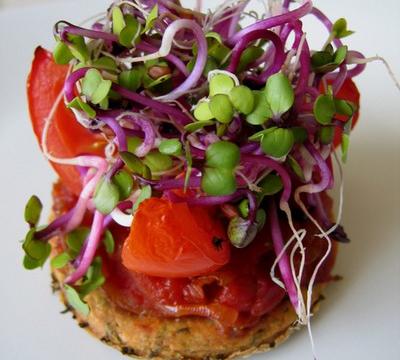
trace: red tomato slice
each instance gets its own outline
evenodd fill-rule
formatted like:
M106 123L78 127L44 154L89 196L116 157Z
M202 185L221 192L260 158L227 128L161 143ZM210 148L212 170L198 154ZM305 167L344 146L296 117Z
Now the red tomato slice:
M343 85L339 91L336 96L337 98L349 101L354 103L359 110L360 100L360 94L357 87L353 81L349 78L345 80ZM335 148L340 145L341 142L342 130L338 127L335 128L334 145ZM356 125L359 117L359 111L357 110L353 117L352 128ZM335 115L336 119L343 121L346 121L347 119L344 115ZM320 92L326 92L321 82L320 88ZM328 84L332 84L333 80L328 80Z
M135 215L128 238L125 241L122 252L122 259L124 266L130 270L148 275L166 277L187 277L205 274L213 271L228 263L230 256L230 245L227 239L222 223L215 218L214 209L194 206L189 209L187 203L173 203L165 199L151 198L141 203Z
M49 114L63 88L65 79L68 72L68 66L64 65L57 65L54 61L51 53L40 47L38 47L35 51L31 69L27 81L27 93L30 117L33 129L40 145L45 121ZM62 100L56 109L54 117L48 133L47 143L49 151L54 155L60 157L72 157L82 154L96 154L101 155L105 144L104 140L100 135L96 135L92 133L77 122L72 112L66 108ZM81 189L81 185L79 173L75 167L56 164L52 163L53 167L60 177L65 185L75 194L79 194Z

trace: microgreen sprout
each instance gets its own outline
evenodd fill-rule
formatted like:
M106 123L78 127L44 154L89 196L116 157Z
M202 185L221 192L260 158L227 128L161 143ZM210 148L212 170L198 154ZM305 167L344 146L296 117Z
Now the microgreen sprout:
M293 11L289 0L274 9L274 15L256 16L250 12L243 12L245 2L228 1L217 7L214 13L201 15L183 8L176 2L154 2L150 5L141 0L117 2L111 6L106 16L87 29L62 21L56 23L53 59L56 64L70 66L64 84L44 121L41 146L46 157L58 166L75 166L81 173L81 189L75 205L59 218L43 228L39 225L42 204L35 195L26 204L24 216L29 228L22 245L25 254L23 264L26 269L41 268L50 255L51 247L48 241L54 235L63 234L64 247L62 252L51 259L51 266L69 273L63 288L68 303L84 316L89 315L88 294L103 285L102 258L118 249L111 225L130 227L143 201L152 197L183 201L191 205L214 205L216 210L230 208L225 231L233 247L242 248L253 242L267 221L271 235L267 240L273 245L276 259L271 271L271 280L285 289L301 324L309 324L312 289L318 270L329 255L331 245L329 235L341 229L339 223L329 228L328 221L321 225L310 211L313 199L318 202L321 194L333 185L333 175L328 165L335 147L341 147L343 163L348 157L351 129L358 117L358 100L346 94L352 78L363 70L367 62L383 58L367 58L343 44L341 40L352 34L344 17L333 23L307 0ZM68 158L55 157L49 140L63 101L80 126L86 127L97 141L87 148L77 136L82 155ZM290 206L295 201L327 242L327 251L318 258L317 265L310 274L305 269L306 249L303 244L307 231L295 228ZM330 33L327 41L317 49L312 49L302 28L302 18L310 13L321 20ZM284 212L291 234L284 240L279 211ZM251 25L240 24L242 14L251 18ZM97 154L106 141L105 156L91 155L94 150ZM308 284L307 305L301 291L304 284ZM184 190L185 197L178 196L174 190ZM91 227L82 226L91 219ZM277 265L279 276L273 271Z

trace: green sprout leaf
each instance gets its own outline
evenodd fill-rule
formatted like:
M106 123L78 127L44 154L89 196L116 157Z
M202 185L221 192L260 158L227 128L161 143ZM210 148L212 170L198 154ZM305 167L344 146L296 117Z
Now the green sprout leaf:
M114 252L115 248L115 243L114 238L112 234L109 230L107 230L104 232L103 239L103 243L108 254L112 254Z
M289 80L285 75L281 73L277 73L269 77L267 81L265 89L266 95L267 100L274 115L279 115L289 110L292 106L294 102L294 92L291 84Z
M264 209L258 209L256 215L256 221L259 232L264 226L266 221L266 213Z
M186 141L185 146L185 152L186 166L185 177L184 188L184 192L186 192L189 182L192 171L193 160L190 148L190 144L189 141Z
M256 125L261 125L265 123L269 119L273 116L273 114L267 99L265 92L261 91L253 91L254 101L254 107L251 113L247 115L246 120L249 124Z
M278 128L276 126L272 126L272 127L265 129L253 134L253 135L248 138L251 141L261 141L264 136Z
M267 134L262 138L261 145L262 150L267 154L275 158L280 158L287 155L291 150L294 144L294 137L292 131L288 129L279 128Z
M348 50L347 46L343 46L339 47L335 53L333 53L333 48L329 45L322 51L316 52L312 55L311 59L311 63L314 71L318 73L325 73L333 71L341 65L345 59L347 55L347 50Z
M182 146L181 142L177 139L168 139L161 141L161 142L159 146L159 150L162 154L174 156L178 156L182 154Z
M173 164L172 158L170 156L163 154L156 150L152 150L147 154L143 160L144 164L149 167L152 173L162 172L167 170L171 168Z
M355 110L355 105L350 102L346 101L347 100L337 99L335 97L334 102L335 108L337 113L341 115L347 116L349 117L353 115Z
M119 40L120 44L128 48L131 48L138 39L139 38L141 26L139 22L131 15L126 15L125 14L124 19L126 25L120 32L119 36Z
M240 151L237 145L231 142L227 141L218 141L208 146L206 152L206 164L208 167L233 169L239 164L240 158Z
M228 96L224 94L218 94L213 96L210 100L209 105L210 110L214 118L221 123L230 123L233 117L234 112L232 104L230 101Z
M215 122L211 120L206 120L208 121L199 121L191 123L188 124L184 126L185 131L192 133L197 131L207 126L209 126L215 124Z
M199 121L208 121L213 119L214 117L212 113L211 112L208 101L200 101L196 106L196 107L194 110L194 117Z
M81 298L77 291L72 287L68 285L64 285L64 289L67 301L70 306L71 306L82 315L86 317L89 315L90 311L89 307Z
M266 196L271 196L278 193L279 192L283 189L283 184L281 179L279 175L273 174L269 174L260 182L258 186L262 189L259 195L260 197L260 201Z
M251 64L255 61L264 53L263 49L257 46L250 46L243 51L240 58L238 67L236 72L239 73L243 71Z
M220 36L213 32L209 32L206 36L207 43L208 47L208 53L209 57L215 59L217 63L217 68L228 59L231 49L224 45ZM193 55L197 55L197 44L193 44Z
M114 59L111 58L107 56L103 56L97 59L92 62L92 66L95 68L110 71L117 71L118 69L118 67Z
M209 89L209 93L210 97L211 97L218 94L223 94L228 95L235 85L233 79L229 76L225 74L215 74L210 80Z
M69 251L68 251L72 258L74 258L79 254L84 243L90 232L90 229L86 227L78 227L72 231L67 234L66 241L67 246Z
M140 158L139 158L131 152L127 151L119 153L123 161L128 168L130 170L134 173L136 174L143 175L145 166Z
M244 199L239 203L238 208L240 214L243 218L247 218L249 214L249 201L248 199Z
M32 227L27 234L24 241L22 246L25 253L23 264L24 268L28 270L32 270L39 267L43 266L50 254L51 250L51 245L43 241L37 240L34 237L36 229Z
M227 231L229 239L233 246L237 248L243 248L249 245L253 241L256 236L258 231L258 227L256 223L252 223L248 220L242 218L237 216L230 220Z
M293 156L289 155L287 158L287 162L290 167L293 171L299 178L301 181L305 181L305 177L302 169L300 165L297 161Z
M142 188L140 193L134 205L133 204L132 212L135 212L138 208L141 203L145 200L151 198L152 193L152 189L150 185L147 185Z
M53 58L56 64L63 65L68 64L74 57L67 45L63 42L59 40L58 40L55 48L53 52Z
M334 37L338 39L346 37L353 34L354 32L355 31L348 30L347 27L347 23L345 19L344 18L340 18L333 24L332 31Z
M235 192L237 187L236 180L233 169L225 168L216 168L206 167L201 180L201 187L203 191L209 195L216 196L229 195Z
M308 138L308 134L306 129L302 127L292 127L291 129L293 134L295 143L301 144L302 143Z
M32 195L25 206L24 217L25 221L31 226L29 227L34 227L38 224L42 210L43 206L40 200L36 195Z
M128 136L127 139L127 143L128 151L134 154L139 147L141 144L142 146L143 141L140 137L136 136Z
M112 11L112 30L115 35L120 35L121 32L126 25L125 23L124 16L122 10L118 7L114 7Z
M39 240L35 239L35 234L36 228L31 228L28 232L23 243L22 247L25 252L30 258L44 263L50 254L51 248L50 244L46 242Z
M77 96L69 103L67 105L68 108L73 108L77 110L85 112L86 115L91 119L95 118L96 116L96 111L88 104L84 102L81 98Z
M94 260L88 269L83 282L79 289L79 294L81 299L104 284L105 280L102 271L102 260L100 256L97 256Z
M332 143L334 136L334 130L335 130L334 126L328 125L326 126L321 126L319 130L319 138L322 144L326 145Z
M217 123L216 130L217 130L216 133L218 137L220 137L224 136L228 128L229 124L227 124Z
M224 43L223 42L223 41L220 34L216 32L211 32L213 31L206 33L205 35L206 39L213 39L219 43L220 44Z
M254 107L255 101L253 93L250 88L245 86L241 85L235 87L230 91L229 96L232 103L235 109L244 114L249 115L253 111Z
M137 66L135 67L134 67L130 70L125 70L121 72L118 78L119 84L123 87L128 89L132 91L137 91L140 87L142 83L143 77L145 72L145 68L142 66Z
M41 261L31 258L29 255L25 254L23 260L23 267L27 270L33 270L37 268L42 267L44 263L44 261Z
M103 178L99 183L96 189L93 200L96 208L99 211L103 214L106 215L112 212L118 203L120 196L118 188L114 183L108 180Z
M98 104L104 100L108 95L112 84L111 80L104 80L100 72L96 69L92 69L88 70L84 77L82 81L82 93L94 104Z
M345 59L346 58L348 49L347 46L342 46L338 48L334 55L334 62L337 66L338 65L342 64Z
M341 146L342 156L342 162L345 163L346 163L348 155L348 153L350 142L350 135L345 133L343 133L342 136Z
M128 198L132 191L133 185L133 180L132 176L126 171L124 170L120 170L113 176L112 180L113 184L118 188L119 196L119 200L123 200L127 198Z
M335 106L334 100L332 96L333 95L320 95L315 102L314 105L313 112L314 110L314 115L318 123L322 125L327 125L331 124L332 119L336 111Z
M64 252L60 254L52 259L51 260L51 267L57 269L65 267L69 262L71 259L70 255L66 252Z
M142 32L142 34L145 33L152 28L154 24L157 19L158 15L158 4L156 4L152 9L146 19L145 27Z
M69 46L70 52L71 50L72 55L82 63L86 63L90 58L90 54L83 37L81 36L69 34L68 38L71 43Z

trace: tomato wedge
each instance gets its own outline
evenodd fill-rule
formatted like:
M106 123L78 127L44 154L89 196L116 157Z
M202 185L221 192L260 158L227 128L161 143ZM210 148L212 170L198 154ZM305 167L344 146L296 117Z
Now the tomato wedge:
M353 103L357 106L357 109L359 109L360 101L360 94L358 89L354 82L349 78L345 80L343 85L340 89L336 96L337 98L349 101ZM334 139L333 143L335 148L340 145L341 141L342 131L339 127L335 127L335 132ZM356 125L359 117L359 110L357 110L353 117L352 128ZM342 115L336 115L335 118L341 121L346 121L346 117ZM325 91L322 82L319 91L325 93ZM328 80L328 84L332 84L333 80Z
M194 206L189 209L187 203L174 203L162 198L151 198L141 203L135 215L128 238L125 241L122 251L122 260L125 267L133 271L153 276L170 277L184 277L202 275L213 271L228 263L230 256L230 245L227 240L223 225L215 216L214 209Z
M63 88L65 79L68 72L68 66L64 65L57 65L54 61L51 53L38 46L35 51L31 69L27 81L27 92L29 112L33 129L40 145L45 122ZM72 112L67 108L62 100L56 108L52 123L49 129L47 140L47 145L51 154L60 157L72 157L82 154L102 154L105 143L104 139L100 136L92 133L77 122ZM72 166L68 166L52 163L53 167L69 190L76 194L80 194L81 186L80 177L76 168Z

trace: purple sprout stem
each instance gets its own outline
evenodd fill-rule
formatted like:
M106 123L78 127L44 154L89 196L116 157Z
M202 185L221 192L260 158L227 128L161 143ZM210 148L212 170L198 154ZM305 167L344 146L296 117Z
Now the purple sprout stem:
M278 264L280 271L281 276L290 300L296 312L299 308L299 300L298 296L297 289L293 276L288 256L287 256L286 252L282 252L284 248L284 243L280 225L279 222L275 201L272 199L269 203L269 215L271 230L271 234L273 242L274 250L277 257L281 255Z
M240 41L242 37L249 33L259 30L263 30L273 28L289 22L293 22L298 19L306 15L311 11L312 7L312 1L306 0L303 5L296 9L292 11L272 17L262 20L256 22L256 23L246 27L238 32L228 40L228 45L233 46Z
M118 42L118 37L115 35L107 32L95 30L87 29L65 22L63 22L69 25L65 27L61 30L60 38L64 41L66 42L70 42L66 34L70 34L77 35L93 39L100 39L105 41Z
M68 277L65 282L68 284L74 284L85 275L94 258L97 249L100 243L102 234L104 230L103 223L105 216L101 213L99 211L95 211L93 220L90 232L88 237L84 245L81 250L80 261L75 271L70 275Z
M253 41L257 40L261 38L270 40L273 44L275 48L275 56L274 61L271 66L267 70L267 76L271 75L279 70L284 62L285 58L284 48L281 40L278 35L268 30L257 30L244 35L240 40L234 47L232 51L232 56L231 61L227 67L227 71L234 73L236 70L240 60L243 51L247 48L249 43Z
M113 84L112 89L117 92L123 97L137 103L147 107L150 107L153 111L157 111L166 115L170 116L180 125L185 125L191 122L191 119L180 110L167 104L161 102L144 96L137 93L129 90L117 84Z
M323 191L327 189L331 183L331 179L332 175L328 166L325 161L315 147L311 143L309 140L306 140L304 145L307 150L314 159L320 171L321 178L319 183L315 184L312 184L312 191L307 191L310 193L318 193Z
M185 94L189 90L197 84L202 75L205 66L207 62L208 50L207 43L202 29L195 21L186 19L179 19L171 23L164 32L162 44L166 38L171 40L175 37L176 33L182 29L188 29L192 31L196 40L198 49L196 62L189 76L181 84L168 94L159 97L159 99L166 101L174 100Z
M58 233L62 231L62 230L70 220L71 219L74 212L74 208L73 208L53 221L43 229L35 233L35 237L36 239L46 241Z
M276 171L281 178L283 185L283 191L281 197L280 204L287 203L290 197L291 193L291 181L290 176L286 169L280 164L274 160L262 155L257 155L241 154L241 162L247 163L263 164L266 168L270 168Z

